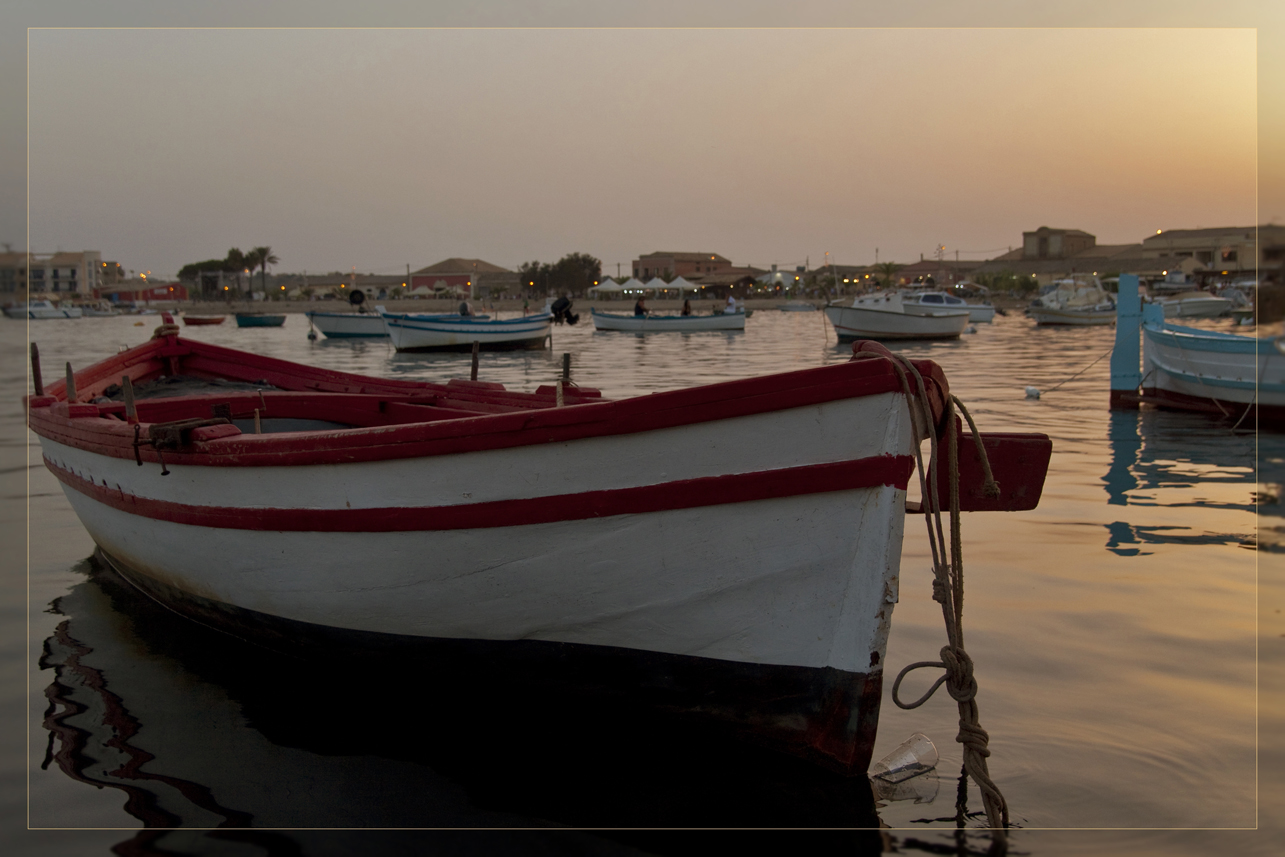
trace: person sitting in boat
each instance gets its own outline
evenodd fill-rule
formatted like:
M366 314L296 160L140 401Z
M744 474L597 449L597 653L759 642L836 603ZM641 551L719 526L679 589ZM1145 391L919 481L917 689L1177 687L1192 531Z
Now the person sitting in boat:
M681 310L681 316L690 316L692 313L689 300L685 299Z
M471 307L467 300L465 300L460 302L458 310L458 314L461 316L472 316L473 314Z
M639 297L634 308L634 316L643 316L647 315L648 311L647 307L645 305L645 301L644 297Z
M726 314L733 314L737 312L737 303L735 297L729 294L727 301L727 305L723 312Z

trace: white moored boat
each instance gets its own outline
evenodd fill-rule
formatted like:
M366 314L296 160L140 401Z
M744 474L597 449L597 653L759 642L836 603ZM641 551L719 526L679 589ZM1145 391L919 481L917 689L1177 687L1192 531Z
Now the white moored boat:
M969 322L968 308L930 308L918 307L912 313L904 303L902 294L894 292L857 297L851 304L831 303L825 309L826 315L833 325L840 341L859 339L946 339L960 337Z
M865 772L874 742L892 603L896 600L907 487L919 442L892 354L869 342L851 362L615 401L575 386L516 393L484 381L431 383L377 379L309 367L180 338L169 324L150 341L75 373L73 402L63 380L27 399L29 424L40 439L44 460L107 561L134 586L182 614L263 645L313 658L390 647L445 656L473 645L490 658L517 658L524 670L619 684L666 709L692 712L849 774ZM1003 493L984 495L968 437L959 442L964 510L1035 508L1052 446L1044 435L995 435L982 438ZM935 363L917 361L933 426L948 423L946 379ZM788 442L728 446L729 436L788 437Z
M548 312L511 319L498 320L485 316L439 315L382 313L390 339L396 351L468 351L476 341L482 350L538 349L543 347L550 330L552 317Z
M358 311L342 313L334 312L316 312L310 311L305 314L314 328L328 338L368 338L387 337L388 333L382 315L378 312L368 312Z
M1161 304L1140 304L1137 276L1121 274L1119 323L1112 360L1112 404L1130 406L1142 402L1166 407L1209 412L1243 420L1252 409L1257 411L1259 426L1285 427L1285 340L1198 329L1165 322ZM1137 367L1140 335L1142 356L1141 370Z
M84 315L81 307L55 305L51 300L34 300L27 303L4 308L5 315L10 318L19 319L42 320L72 318L80 318Z
M593 309L592 314L595 330L643 332L703 331L714 330L745 330L746 314L743 310L733 313L718 313L710 315L633 315L606 313Z
M968 309L970 322L986 323L992 322L996 313L995 308L990 305L971 304L954 295L938 291L925 291L903 296L903 304L905 312L913 314L928 314L943 308Z
M1070 278L1056 281L1045 288L1041 295L1028 306L1028 314L1039 325L1107 325L1116 323L1116 305L1110 294L1103 289L1099 280L1094 276L1077 275Z
M1161 307L1165 318L1212 318L1230 314L1233 308L1233 301L1229 298L1216 296L1207 292L1196 290L1155 298L1153 302Z

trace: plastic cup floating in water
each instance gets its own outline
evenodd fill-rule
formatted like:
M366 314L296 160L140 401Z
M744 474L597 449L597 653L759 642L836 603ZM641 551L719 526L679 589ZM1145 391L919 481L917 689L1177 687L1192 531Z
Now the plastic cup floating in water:
M917 732L870 768L869 775L893 783L900 782L931 770L936 766L939 756L933 742L924 734Z

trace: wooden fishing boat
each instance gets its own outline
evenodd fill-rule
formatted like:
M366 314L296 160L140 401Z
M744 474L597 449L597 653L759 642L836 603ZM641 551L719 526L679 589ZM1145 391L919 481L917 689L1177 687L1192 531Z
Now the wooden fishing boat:
M381 314L394 348L400 352L433 351L469 351L476 342L481 350L505 350L536 349L543 348L552 323L552 315L546 312L518 318L498 320L484 315L469 315L447 314L437 315L385 313Z
M1256 411L1259 426L1285 429L1285 340L1198 329L1166 322L1163 304L1140 304L1137 276L1120 275L1119 318L1111 367L1112 406L1129 408L1141 404L1214 413L1241 421ZM1142 350L1141 370L1138 361L1139 338Z
M384 338L389 336L382 316L378 313L366 312L307 312L306 315L314 328L328 338Z
M224 322L226 316L220 315L215 316L185 315L181 317L186 326L199 326L218 325Z
M235 316L238 328L261 327L279 327L284 325L286 318L285 314L274 314L247 312L237 312Z
M826 306L825 313L841 342L859 339L895 340L912 339L950 339L960 337L969 322L969 310L963 307L918 308L913 312L908 310L900 292L859 296L850 303L832 303Z
M420 652L442 660L473 653L486 662L518 664L505 674L561 682L720 722L737 732L848 774L866 771L875 736L889 623L896 596L908 486L919 441L893 355L870 342L850 362L609 402L589 388L547 386L522 394L482 381L412 382L339 373L184 339L168 324L147 342L82 370L27 399L29 424L73 508L109 563L135 587L185 616L265 646L307 657L359 657L366 651ZM983 435L1001 495L982 496L980 460L967 436L960 446L960 482L964 510L1032 509L1038 501L1051 446L1045 436ZM949 384L935 363L918 361L928 407L940 429ZM791 443L729 444L729 437L789 437Z
M709 331L720 330L745 330L746 314L743 310L733 313L717 313L710 315L633 315L606 313L593 309L592 316L596 330L640 332Z

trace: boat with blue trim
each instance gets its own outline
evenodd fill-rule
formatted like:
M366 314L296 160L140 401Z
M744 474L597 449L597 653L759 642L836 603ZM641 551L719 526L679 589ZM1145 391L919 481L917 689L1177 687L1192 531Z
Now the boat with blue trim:
M1215 413L1241 421L1256 411L1259 425L1285 427L1285 337L1262 337L1195 328L1166 322L1164 306L1155 303L1141 304L1137 276L1121 274L1117 304L1119 308L1116 343L1112 358L1112 407L1135 407L1139 404ZM1140 370L1138 362L1139 342L1142 354Z
M399 352L454 351L470 351L476 342L480 350L515 350L544 348L554 316L546 312L509 319L497 319L486 315L385 313L381 314L394 348Z

